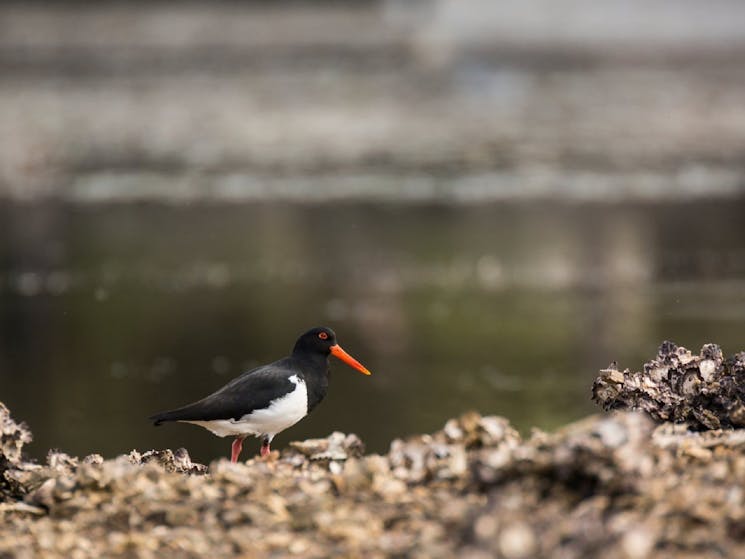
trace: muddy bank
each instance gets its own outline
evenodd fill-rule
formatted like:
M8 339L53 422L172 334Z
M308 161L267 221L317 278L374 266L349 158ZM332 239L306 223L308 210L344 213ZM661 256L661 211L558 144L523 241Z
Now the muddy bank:
M437 433L393 441L386 455L366 455L357 436L334 433L329 438L294 443L268 462L253 459L235 465L222 458L206 466L192 463L186 450L137 452L106 461L96 454L82 459L51 451L44 466L22 460L22 447L30 441L30 430L12 421L5 407L0 407L2 453L0 457L0 557L225 557L229 556L376 557L608 557L613 558L742 556L745 551L745 432L736 429L692 430L684 423L655 422L649 414L625 410L576 422L552 434L537 431L522 439L506 419L469 413L450 421Z

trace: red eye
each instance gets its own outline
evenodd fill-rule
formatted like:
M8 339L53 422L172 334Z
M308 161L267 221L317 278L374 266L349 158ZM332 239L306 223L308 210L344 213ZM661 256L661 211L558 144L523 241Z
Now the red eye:
M318 334L318 337L323 340L327 340L328 339L328 335L326 332L322 332Z

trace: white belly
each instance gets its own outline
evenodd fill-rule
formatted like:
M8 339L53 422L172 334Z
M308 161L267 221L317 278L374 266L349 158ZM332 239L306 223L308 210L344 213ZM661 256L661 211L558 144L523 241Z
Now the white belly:
M246 435L268 436L270 440L278 433L295 424L307 414L307 390L305 382L295 374L288 379L296 385L293 391L272 401L267 408L256 410L238 419L203 421L184 421L206 428L219 437Z

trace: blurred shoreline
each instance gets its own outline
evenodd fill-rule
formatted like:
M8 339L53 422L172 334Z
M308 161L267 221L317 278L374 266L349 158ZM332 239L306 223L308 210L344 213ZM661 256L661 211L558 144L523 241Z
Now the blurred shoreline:
M505 200L640 201L742 196L745 192L745 37L745 9L737 2L720 0L704 8L692 2L632 2L571 0L528 7L499 2L408 1L267 5L253 3L57 4L4 4L0 9L0 198L22 200L49 198L88 203L147 200L172 202L281 200L308 202L330 200L476 203Z

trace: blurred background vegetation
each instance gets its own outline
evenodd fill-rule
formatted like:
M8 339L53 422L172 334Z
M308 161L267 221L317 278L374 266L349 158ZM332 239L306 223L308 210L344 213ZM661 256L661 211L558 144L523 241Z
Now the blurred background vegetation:
M597 371L613 360L636 369L668 338L696 350L705 342L720 342L727 355L745 348L745 4L736 0L701 3L660 0L543 0L527 3L480 0L390 0L346 2L4 2L0 7L0 397L36 434L32 452L42 457L51 446L79 454L185 446L202 462L227 453L227 443L189 426L150 427L145 416L201 397L247 368L285 355L303 329L323 323L336 329L342 345L375 373L368 379L335 362L328 401L276 442L325 434L334 429L357 432L373 451L384 451L392 438L439 428L446 419L468 409L504 415L524 431L533 426L549 429L593 411L588 388Z

